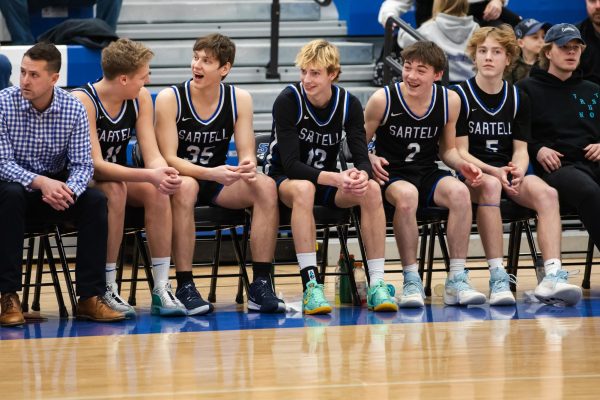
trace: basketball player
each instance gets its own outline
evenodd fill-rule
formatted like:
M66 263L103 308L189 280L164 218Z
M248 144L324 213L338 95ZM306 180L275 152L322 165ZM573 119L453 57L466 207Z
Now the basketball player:
M502 222L499 208L501 195L505 195L518 204L536 211L538 218L538 239L547 276L556 275L561 270L560 247L562 231L557 191L535 175L528 173L529 161L527 145L530 135L531 118L529 97L503 79L504 72L511 67L519 52L518 44L511 26L481 28L474 32L467 47L467 52L475 64L477 72L475 77L455 87L463 99L457 130L457 146L462 157L476 165L484 172L481 185L474 187L467 181L473 201L478 204L477 221L490 271L490 305L511 305L516 303L509 286L511 278L506 272L503 265ZM582 295L581 288L564 282L551 287L545 284L538 285L534 292L539 299L547 303L562 303L575 305Z
M153 52L140 43L125 39L120 39L106 47L102 53L103 77L97 82L88 84L72 92L85 106L90 124L94 177L92 185L105 193L108 201L108 233L106 272L107 289L104 298L111 307L131 317L135 315L134 309L118 294L116 281L116 262L123 236L125 205L144 208L145 225L151 256L153 276L155 284L152 293L151 314L169 316L186 315L186 310L173 294L169 281L171 241L171 215L169 196L177 191L181 183L177 170L168 166L159 152L153 128L153 105L149 92L143 86L149 82L149 64ZM127 166L126 152L134 131L142 153L146 168L132 168Z
M384 283L385 217L379 188L376 182L370 179L371 170L366 146L362 110L359 100L341 87L335 85L340 73L339 50L325 40L314 40L305 45L296 56L296 65L301 69L301 81L284 89L275 101L273 108L274 121L269 154L267 158L266 171L277 183L280 200L292 210L291 227L304 290L302 311L306 314L326 314L332 311L325 297L322 277L318 276L315 249L316 235L313 205L317 204L335 208L346 208L358 205L361 210L362 231L367 254L370 279L367 302L370 309L377 311L397 311L393 286ZM338 152L345 136L355 167L341 172L336 170Z
M176 295L185 304L186 293L195 293L197 298L201 298L194 285L192 274L192 261L195 242L194 207L198 205L215 205L232 209L252 207L251 246L254 279L250 287L248 306L250 310L265 312L285 312L285 304L273 292L271 271L278 225L278 215L276 187L270 178L256 172L256 154L253 127L253 115L252 100L248 92L222 82L231 70L235 55L235 45L228 37L218 34L211 34L197 40L193 47L192 78L181 84L165 89L159 93L156 103L156 129L160 148L168 163L183 175L181 189L172 196L174 235L173 255L177 269L178 286ZM229 143L234 136L240 165L230 166L225 164Z
M394 230L404 272L403 293L400 300L400 307L423 307L425 295L417 269L416 258L418 235L416 216L417 207L439 206L449 208L447 228L450 256L450 270L445 285L444 302L449 305L468 305L485 303L486 297L471 287L465 267L472 218L469 191L465 185L453 177L449 171L439 169L436 163L438 154L444 163L465 175L473 185L480 184L481 170L460 157L455 147L455 125L460 109L460 99L458 95L434 83L441 78L446 61L443 51L431 41L422 41L407 47L402 53L404 63L402 73L403 81L378 90L368 101L365 111L365 124L368 141L375 137L375 154L370 155L375 177L380 182L385 199L395 207L394 220Z

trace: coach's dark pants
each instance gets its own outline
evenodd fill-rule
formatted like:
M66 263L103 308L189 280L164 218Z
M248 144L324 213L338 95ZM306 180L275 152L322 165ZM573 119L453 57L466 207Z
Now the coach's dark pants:
M27 222L35 224L46 223L73 222L78 230L77 240L76 269L77 295L85 298L103 294L105 290L105 271L107 236L107 202L103 193L95 189L87 189L70 208L64 211L57 211L41 200L41 191L29 192L20 184L0 181L0 293L21 291L22 285L22 265L24 236Z
M549 174L544 174L543 179L551 186L557 189L561 203L577 211L581 220L588 231L596 247L600 250L600 212L597 211L600 206L600 167L595 167L572 165L566 165Z

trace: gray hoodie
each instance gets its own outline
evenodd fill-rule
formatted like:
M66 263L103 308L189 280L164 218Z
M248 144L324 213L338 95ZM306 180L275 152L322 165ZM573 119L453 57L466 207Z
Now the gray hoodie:
M449 80L452 82L460 82L469 79L475 75L472 62L465 52L466 46L472 34L479 26L474 20L472 16L456 16L440 13L434 19L427 21L420 26L418 30L424 37L436 43L445 52L448 59L449 67ZM416 41L402 30L398 36L398 43L401 48L404 48Z

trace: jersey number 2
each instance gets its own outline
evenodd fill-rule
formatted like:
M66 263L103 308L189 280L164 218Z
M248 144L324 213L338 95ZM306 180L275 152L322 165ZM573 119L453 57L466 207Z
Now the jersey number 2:
M406 148L413 151L406 157L405 162L410 162L414 161L414 157L420 152L420 145L417 143L410 143Z

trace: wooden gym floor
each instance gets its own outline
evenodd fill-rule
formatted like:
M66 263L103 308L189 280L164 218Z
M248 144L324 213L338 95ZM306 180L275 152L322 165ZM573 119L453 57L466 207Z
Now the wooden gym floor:
M331 316L309 317L301 314L299 277L278 280L277 290L286 300L289 312L278 315L251 314L234 303L237 280L220 278L215 313L210 316L166 319L149 315L150 296L145 283L138 285L137 319L113 324L100 324L59 318L54 295L50 288L43 288L41 312L47 321L32 321L19 328L0 328L0 352L2 359L1 390L5 398L116 399L128 398L185 399L191 398L234 399L439 399L596 399L600 375L600 271L592 274L592 290L584 290L584 300L575 307L564 308L545 306L531 301L528 292L534 288L536 280L532 270L520 270L516 307L445 307L441 298L433 294L424 310L403 310L393 314L375 314L363 308L336 305ZM472 271L473 285L487 294L487 271ZM330 301L334 303L334 278L328 278L326 289ZM389 274L386 279L401 289L401 274ZM443 282L444 274L435 273L433 287ZM206 297L208 280L196 282ZM581 283L583 270L571 280ZM298 267L281 267L277 269L293 271Z

